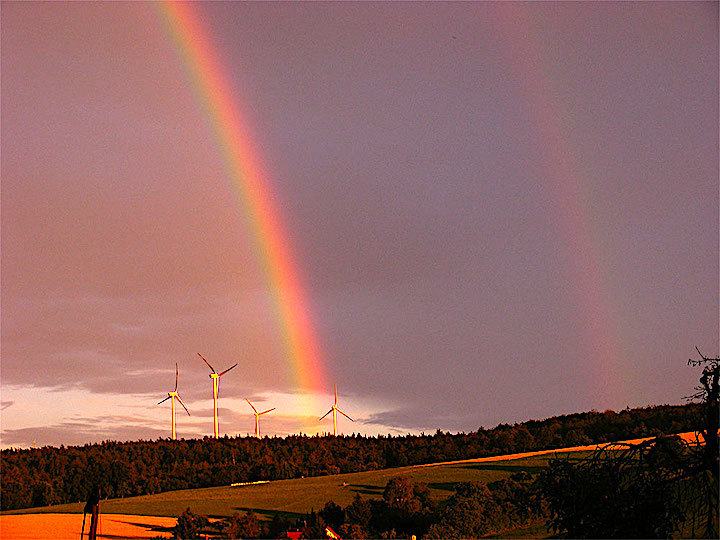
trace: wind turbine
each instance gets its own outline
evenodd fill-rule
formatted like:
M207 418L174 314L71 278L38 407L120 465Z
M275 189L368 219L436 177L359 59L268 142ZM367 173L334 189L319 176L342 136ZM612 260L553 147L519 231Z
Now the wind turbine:
M214 437L218 439L218 428L217 405L217 401L219 382L219 378L238 365L237 363L219 374L215 372L214 368L210 364L199 352L198 354L210 368L212 372L209 376L212 380L213 386L213 395L214 417Z
M326 416L332 412L333 422L333 435L337 437L337 429L336 412L339 412L350 420L354 422L355 421L344 412L340 410L337 406L338 399L337 396L337 384L335 384L335 400L330 410L321 417L320 420L324 419Z
M175 399L177 399L186 411L189 417L190 416L189 412L182 401L177 392L178 378L178 366L176 362L176 374L175 387L173 391L168 393L168 397L160 401L158 404L162 403L169 399L172 399L171 415L171 419L172 439L175 440L176 438L175 413Z
M276 408L274 407L268 410L262 412L258 412L257 410L250 401L246 398L245 399L251 407L253 409L255 417L255 435L258 439L260 437L259 432L259 416L270 412Z

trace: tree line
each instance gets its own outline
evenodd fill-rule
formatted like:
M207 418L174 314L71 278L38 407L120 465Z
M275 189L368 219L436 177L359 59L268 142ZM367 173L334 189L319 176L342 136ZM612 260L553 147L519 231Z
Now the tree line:
M8 449L1 452L0 481L3 487L0 509L6 510L83 501L90 485L100 485L104 497L115 498L151 494L173 490L227 485L236 482L285 479L372 470L443 461L467 459L494 455L599 443L698 430L704 411L699 404L653 406L615 411L577 413L514 424L501 424L492 429L479 428L476 432L455 434L438 431L433 434L369 437L360 435L338 436L239 437L123 442L108 441L84 446Z

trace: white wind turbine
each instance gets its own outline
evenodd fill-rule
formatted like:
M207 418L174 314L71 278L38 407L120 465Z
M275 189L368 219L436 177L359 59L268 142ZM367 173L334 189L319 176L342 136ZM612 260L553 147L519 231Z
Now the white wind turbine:
M186 411L189 417L191 415L185 406L177 392L178 380L178 366L176 362L176 374L175 387L173 391L168 393L168 397L160 401L158 404L162 403L171 398L172 407L171 405L171 421L172 439L175 440L176 438L175 411L175 399L177 399Z
M246 398L245 399L254 411L255 419L255 435L258 439L260 437L259 432L259 416L270 412L276 409L275 407L268 410L262 412L258 412L251 402Z
M219 382L219 378L238 365L237 363L232 366L224 371L218 374L205 358L198 352L198 356L200 356L208 366L212 372L209 376L212 380L213 386L213 395L214 417L214 437L218 439L218 426L217 405L217 401Z
M326 416L332 412L333 422L333 435L337 437L337 427L336 412L339 412L350 420L354 422L355 421L344 412L340 410L337 406L338 399L337 396L337 384L335 384L335 400L330 410L321 417L320 420L324 419Z

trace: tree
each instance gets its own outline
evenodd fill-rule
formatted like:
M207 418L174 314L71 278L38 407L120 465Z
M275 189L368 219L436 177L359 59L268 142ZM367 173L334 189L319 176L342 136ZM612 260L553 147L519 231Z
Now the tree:
M703 402L704 414L704 421L701 430L705 443L702 459L702 466L717 480L720 469L718 432L720 428L720 357L710 358L703 355L696 346L697 351L701 358L700 360L689 359L688 364L695 367L700 366L704 367L700 378L700 385L695 388L696 392L688 399L699 399Z
M655 466L647 457L652 442L647 442L640 445L613 444L595 452L590 458L575 463L567 459L552 460L548 468L539 478L552 513L552 517L549 523L556 533L573 538L669 538L678 528L683 515L677 496L677 490L671 488L669 481L674 472Z
M373 523L371 527L383 534L395 535L402 534L421 536L425 533L433 520L433 506L427 485L421 483L417 484L412 483L407 477L395 477L388 482L383 493L382 506L375 504L373 508Z
M398 509L411 514L416 513L428 508L430 504L429 491L426 485L422 484L414 484L406 477L401 476L393 478L387 483L383 494L383 498L388 504L392 508Z
M209 521L206 516L197 516L193 514L188 507L178 518L176 526L173 529L173 537L183 539L193 539L199 537L198 533L200 529L208 525Z
M536 520L547 515L547 509L535 477L525 471L512 474L509 478L494 482L489 486L494 498L508 516L513 527L520 527L532 520Z
M700 399L702 416L698 429L705 441L687 442L677 437L660 437L638 444L617 443L604 446L585 459L575 463L567 459L552 460L549 468L541 474L540 483L552 514L549 524L560 535L578 538L589 537L668 537L678 532L717 539L718 529L718 443L720 358L707 358L698 350L701 360L689 360L690 366L703 366L699 387L689 399Z
M351 504L345 508L345 514L346 522L351 525L357 525L364 530L368 530L372 516L372 508L370 503L358 494L356 494Z
M318 512L318 514L324 521L328 525L334 529L338 529L345 522L345 513L342 507L337 504L333 501L328 501L325 505L323 509Z
M476 538L505 529L509 523L484 482L459 483L456 487L456 492L449 500L440 522L430 527L427 536L431 538Z
M413 486L407 477L397 477L389 480L383 493L383 499L393 508L406 509L415 506Z
M241 516L237 513L232 516L228 527L224 534L226 538L235 539L249 539L260 538L263 532L260 522L257 516L252 510L248 510L245 515Z
M703 367L696 391L689 399L700 399L703 405L704 416L700 432L704 440L704 446L698 446L693 456L693 464L697 471L693 478L689 495L691 499L691 505L697 514L704 513L702 532L706 538L717 538L720 528L718 522L718 512L719 508L718 499L720 467L720 450L718 438L720 426L720 357L711 358L704 356L696 346L697 353L701 356L699 360L688 359L688 364L695 367Z

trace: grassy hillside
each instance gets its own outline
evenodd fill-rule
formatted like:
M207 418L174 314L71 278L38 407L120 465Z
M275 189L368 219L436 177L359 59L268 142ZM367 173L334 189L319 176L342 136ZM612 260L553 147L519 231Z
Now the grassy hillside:
M438 431L433 434L367 437L356 435L335 437L294 435L285 437L229 437L180 440L159 439L155 441L113 441L74 447L47 447L28 449L5 449L0 452L0 481L3 491L0 509L9 510L85 501L92 484L98 484L109 498L126 498L172 491L223 486L239 482L292 479L360 472L416 465L594 444L692 430L698 424L700 411L697 406L661 406L630 410L580 413L510 425L501 424L490 430L481 428L476 432L455 434Z
M271 516L276 513L297 515L322 508L327 501L331 500L342 506L348 505L356 494L370 498L380 498L389 479L398 476L407 476L414 482L428 483L432 497L442 501L451 496L457 483L471 481L492 482L509 476L513 473L521 471L536 472L547 465L550 454L536 457L487 463L467 463L442 465L427 467L407 467L307 478L274 481L269 483L235 487L221 487L174 491L153 495L103 501L101 507L103 513L114 513L165 516L177 516L188 507L195 513L221 517L251 509L263 516ZM76 503L4 512L11 513L82 512L83 504Z

